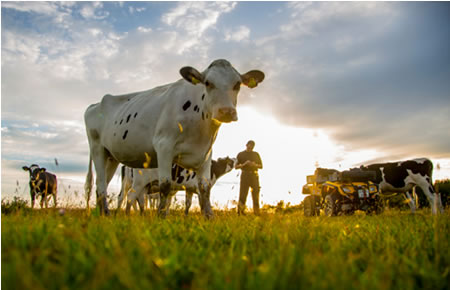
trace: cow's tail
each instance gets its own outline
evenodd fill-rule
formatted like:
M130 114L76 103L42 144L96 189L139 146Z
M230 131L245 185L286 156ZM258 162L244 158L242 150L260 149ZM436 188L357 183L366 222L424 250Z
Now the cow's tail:
M86 207L89 212L89 203L92 189L93 185L92 162L92 158L91 154L89 158L88 171L84 187L85 191L86 203Z

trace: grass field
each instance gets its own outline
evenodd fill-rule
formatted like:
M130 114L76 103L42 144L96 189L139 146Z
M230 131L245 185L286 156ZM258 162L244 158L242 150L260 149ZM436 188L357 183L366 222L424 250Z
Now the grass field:
M18 211L1 217L2 289L259 289L449 289L450 273L450 251L449 247L450 219L449 210L437 217L431 216L429 209L413 215L406 211L388 211L378 216L357 215L331 218L323 217L305 218L301 212L285 213L266 213L259 217L251 215L240 217L231 212L217 212L214 220L206 220L197 213L185 218L180 211L175 211L166 219L160 219L150 214L143 216L98 217L79 210L67 210L63 216L54 210Z

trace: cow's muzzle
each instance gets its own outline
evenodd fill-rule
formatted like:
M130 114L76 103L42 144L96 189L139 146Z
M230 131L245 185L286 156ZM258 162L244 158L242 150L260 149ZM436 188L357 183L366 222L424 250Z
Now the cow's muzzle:
M218 109L218 114L216 118L214 118L221 122L227 123L231 122L236 121L238 120L237 113L236 109L232 107L224 107L226 108L222 108Z

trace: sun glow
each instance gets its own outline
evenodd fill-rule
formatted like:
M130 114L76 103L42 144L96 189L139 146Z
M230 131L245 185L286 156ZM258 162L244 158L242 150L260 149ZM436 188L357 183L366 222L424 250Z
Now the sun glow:
M326 134L319 130L286 126L277 121L271 116L267 116L249 107L242 107L238 109L239 119L236 123L222 125L213 148L213 159L226 156L235 157L239 152L244 150L246 142L251 139L256 142L255 150L260 154L263 162L263 169L259 171L261 190L261 204L275 204L279 201L283 200L292 204L298 204L304 197L301 193L301 189L306 180L306 175L312 174L317 166L334 166L343 149L332 142ZM235 170L220 179L212 191L212 201L222 205L232 200L237 201L239 194L239 179L240 171ZM250 192L246 204L251 205Z

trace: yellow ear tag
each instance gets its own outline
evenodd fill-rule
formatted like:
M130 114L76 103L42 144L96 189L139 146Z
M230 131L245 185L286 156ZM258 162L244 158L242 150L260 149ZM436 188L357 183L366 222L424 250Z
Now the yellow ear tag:
M248 82L248 86L249 88L253 88L257 86L257 84L254 78L250 78Z
M144 169L145 168L149 168L151 160L151 158L147 152L143 152L145 153L146 160L143 164Z
M194 77L192 77L192 83L195 85L199 83L200 83L200 81Z
M178 126L181 134L183 132L183 128L181 124L178 122Z

